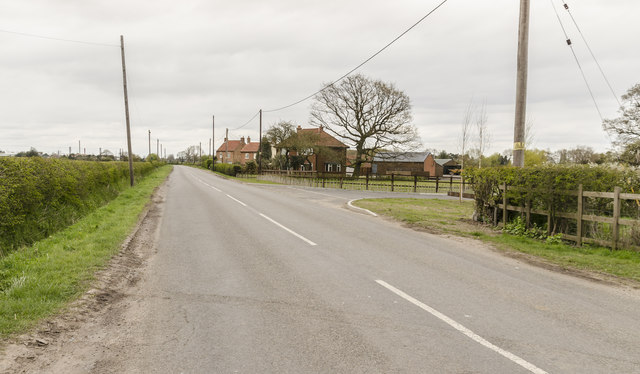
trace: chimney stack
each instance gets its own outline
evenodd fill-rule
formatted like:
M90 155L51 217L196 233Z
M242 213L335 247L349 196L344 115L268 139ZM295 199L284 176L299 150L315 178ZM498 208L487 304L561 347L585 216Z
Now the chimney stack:
M248 135L247 139L247 143L248 145L251 141L250 142L250 138Z

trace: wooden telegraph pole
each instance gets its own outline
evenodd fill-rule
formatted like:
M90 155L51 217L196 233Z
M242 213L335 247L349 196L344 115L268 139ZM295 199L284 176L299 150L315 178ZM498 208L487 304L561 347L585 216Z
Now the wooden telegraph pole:
M524 167L525 135L525 126L526 112L527 92L528 62L529 17L530 11L530 0L520 0L520 7L519 32L518 43L517 66L516 108L515 113L514 135L513 156L513 165L517 167Z
M150 138L151 132L152 131L148 130L148 155L152 154L151 153L151 142Z
M215 166L214 168L215 162L215 119L215 115L212 115L212 159L213 157L212 164L212 170L215 170Z
M260 175L262 170L262 159L261 155L262 139L262 109L260 109L259 112L259 147L257 155L258 159L258 175Z
M133 188L134 184L133 161L133 157L131 141L130 128L130 122L128 102L127 84L126 73L125 57L123 36L121 35L120 37L123 78L124 99L125 105L126 129L127 137L128 157L130 180L130 184Z

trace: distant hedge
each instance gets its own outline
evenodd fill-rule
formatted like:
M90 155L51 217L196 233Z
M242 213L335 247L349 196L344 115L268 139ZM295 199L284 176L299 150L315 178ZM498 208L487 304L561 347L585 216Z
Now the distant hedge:
M242 171L242 166L240 165L231 164L217 163L219 164L215 164L215 171L231 176L235 176Z
M0 158L0 257L16 248L33 243L69 225L79 218L117 196L120 191L127 186L129 181L128 164L124 162L104 162L76 161L61 159L45 159L38 157L31 158ZM134 175L138 179L152 171L159 165L155 163L140 162L134 164Z

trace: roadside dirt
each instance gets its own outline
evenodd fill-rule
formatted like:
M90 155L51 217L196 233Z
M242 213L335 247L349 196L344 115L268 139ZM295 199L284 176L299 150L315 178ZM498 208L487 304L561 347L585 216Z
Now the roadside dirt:
M131 292L145 275L145 269L156 250L154 244L160 227L167 186L167 181L154 192L152 200L143 213L134 232L125 242L120 253L112 258L108 266L97 274L93 287L78 300L74 302L57 315L45 320L30 332L7 341L0 343L0 373L120 373L118 359L124 355L125 345L120 343L129 341L127 326L133 326L143 318L139 308L135 307L136 299L131 297ZM127 346L127 351L136 348Z

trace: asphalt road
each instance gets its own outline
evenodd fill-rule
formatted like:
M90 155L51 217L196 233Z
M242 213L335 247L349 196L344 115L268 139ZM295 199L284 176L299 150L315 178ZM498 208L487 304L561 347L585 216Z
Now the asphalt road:
M470 240L440 237L409 230L383 219L344 208L349 200L363 196L385 196L381 194L265 185L242 185L193 168L176 167L170 178L156 253L134 299L145 315L130 332L136 344L121 360L124 372L195 373L640 373L640 293L636 290L610 286L555 273L504 257Z

